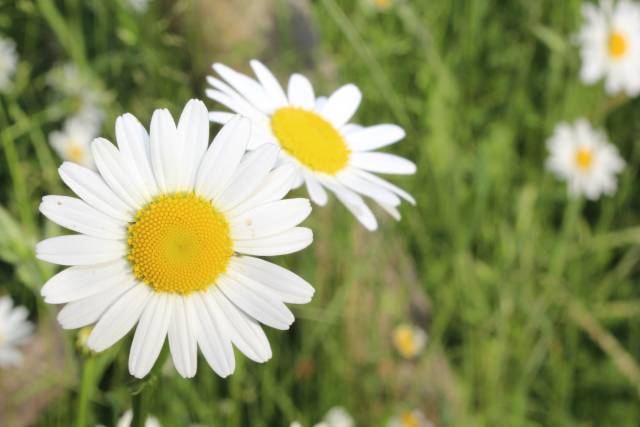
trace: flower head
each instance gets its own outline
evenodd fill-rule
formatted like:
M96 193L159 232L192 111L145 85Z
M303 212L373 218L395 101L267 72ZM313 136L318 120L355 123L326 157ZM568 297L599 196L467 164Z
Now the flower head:
M426 417L422 411L418 410L404 412L393 418L388 422L388 427L432 427L434 426Z
M70 161L92 169L95 167L91 152L90 143L97 135L97 129L93 123L85 121L78 117L74 117L66 121L62 131L53 131L49 136L49 140L51 145L59 156L64 160Z
M395 347L399 354L405 358L410 359L417 357L422 351L426 345L427 339L427 335L424 330L416 326L408 324L401 324L394 329L393 334L393 342Z
M296 185L305 184L311 200L320 205L326 205L327 195L325 188L330 190L354 215L368 230L377 229L377 220L361 196L369 197L398 220L400 215L397 209L403 198L413 204L414 200L407 192L371 173L396 174L414 174L416 169L415 164L401 157L374 151L380 148L395 143L405 136L404 129L392 124L382 124L366 127L348 123L358 109L362 96L358 88L351 83L340 88L327 98L316 98L313 87L307 78L299 74L293 74L290 78L286 94L272 73L259 61L253 60L251 65L256 75L257 81L220 64L214 64L213 68L223 80L210 76L208 81L214 89L207 89L207 95L232 110L251 118L253 127L253 135L249 148L253 149L265 143L275 143L280 146L282 159L295 165L298 172ZM225 112L212 112L209 117L212 121L223 124L231 120L233 114Z
M18 61L18 55L16 51L16 46L14 41L10 39L0 37L0 91L5 91L10 85L12 77L17 67Z
M236 368L232 344L254 361L264 362L271 357L270 345L260 323L279 329L288 329L295 317L284 303L306 303L312 298L313 288L305 281L288 270L253 256L274 256L298 251L312 243L312 233L308 228L295 227L310 214L308 199L282 199L290 189L296 171L291 165L275 167L279 149L274 145L266 145L245 155L251 129L248 119L237 117L225 125L208 148L209 127L206 108L202 102L193 99L186 106L176 126L168 110L155 110L149 132L129 113L116 120L117 147L101 137L93 141L92 150L98 173L72 163L64 163L59 170L61 178L79 197L45 196L40 207L41 212L51 220L77 233L44 240L35 248L39 259L71 267L57 274L44 285L42 292L46 302L65 305L57 318L65 329L79 328L96 323L86 343L90 349L99 352L113 345L136 326L129 358L129 370L135 377L143 377L151 370L167 336L174 365L183 378L196 374L198 346L212 369L225 378Z
M33 330L33 324L27 320L28 316L28 311L23 307L15 307L12 299L8 296L0 297L0 367L6 367L19 365L22 360L22 356L17 347L28 342L30 340Z
M611 93L623 92L632 96L640 93L640 6L634 2L626 0L621 0L614 2L604 0L597 6L593 4L583 4L582 11L585 21L578 37L581 48L582 67L580 75L582 80L588 84L592 84L604 77L606 92Z
M616 147L608 142L606 135L602 132L594 130L586 119L578 119L573 125L565 123L558 124L552 136L547 142L547 147L550 153L546 163L547 168L557 175L561 179L567 181L570 195L575 196L583 194L589 199L596 200L603 194L609 195L614 194L617 188L617 175L624 169L625 163L620 156Z

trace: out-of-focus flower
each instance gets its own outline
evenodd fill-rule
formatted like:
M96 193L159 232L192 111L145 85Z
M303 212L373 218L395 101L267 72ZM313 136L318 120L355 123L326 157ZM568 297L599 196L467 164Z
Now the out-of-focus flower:
M405 137L405 131L395 124L382 124L366 127L348 123L359 107L362 95L359 89L353 84L348 84L338 89L328 98L316 98L313 87L307 78L299 74L292 74L286 94L274 76L260 61L252 60L251 65L256 75L257 81L220 64L214 64L213 68L225 82L209 75L208 81L213 88L206 91L208 96L230 109L251 119L253 128L250 150L266 143L274 143L282 147L281 158L297 166L298 174L296 187L305 183L311 200L320 205L325 205L327 201L326 187L336 196L368 230L377 229L377 220L361 196L369 197L396 219L400 219L398 208L402 198L414 204L414 198L403 190L373 174L415 174L416 168L414 163L400 156L374 151L395 143ZM215 111L208 116L213 122L225 124L232 119L233 113Z
M427 339L427 335L424 330L414 325L406 324L401 324L394 329L393 334L393 342L396 349L404 358L411 359L419 355L423 350L426 345Z
M107 101L107 96L105 92L99 88L99 85L84 74L72 63L67 63L51 70L47 77L48 84L55 90L67 98L75 99L77 103L77 107L73 115L84 123L88 123L93 124L97 131L100 128L105 116L103 106Z
M617 175L624 169L625 163L620 156L616 147L608 142L605 132L594 130L588 121L584 119L578 119L573 125L566 123L561 123L557 125L553 135L547 142L547 147L550 153L545 166L562 180L567 181L569 194L573 196L584 195L591 200L596 200L603 194L612 195L617 189Z
M640 7L637 3L625 0L615 2L609 1L603 1L598 5L586 3L582 6L582 11L585 21L578 37L581 47L582 68L580 74L583 81L588 84L592 84L604 77L605 88L608 93L624 92L633 96L640 93Z
M134 10L139 13L143 13L147 11L149 6L150 0L126 0L126 2L130 8Z
M290 271L254 256L274 256L299 251L313 242L311 229L296 226L309 215L311 208L308 199L282 199L290 190L296 170L292 165L276 166L279 148L271 143L249 153L245 153L251 129L249 119L237 117L222 128L210 146L207 110L202 101L192 100L185 106L177 126L167 109L156 110L151 120L150 135L134 116L126 114L116 120L117 147L101 137L93 141L92 150L98 173L66 161L59 169L60 177L80 198L61 196L44 196L39 210L53 222L78 233L44 240L37 244L36 253L40 260L71 267L52 277L40 291L48 304L66 304L57 317L64 329L75 329L96 323L86 343L91 350L99 352L109 348L135 328L129 359L129 372L136 377L144 377L152 368L167 338L174 365L181 376L191 378L196 374L198 347L214 371L223 378L235 372L235 360L232 344L254 361L265 362L272 356L269 342L259 322L281 330L289 329L295 317L284 303L301 304L311 301L314 287Z
M355 423L353 418L345 408L340 406L338 406L330 409L325 416L323 420L325 425L328 427L354 427ZM315 426L318 427L318 425Z
M418 410L414 410L405 412L391 419L388 424L388 427L434 427L433 423L430 422L426 417L422 411Z
M22 360L22 356L17 347L28 342L32 336L33 328L32 323L27 320L28 316L28 311L23 307L15 307L12 299L8 296L0 297L0 367L18 366Z
M133 414L132 410L127 410L123 415L118 421L116 427L130 427L131 423L133 420ZM161 425L157 418L153 416L148 416L145 422L145 427L161 427Z
M373 6L382 11L387 10L393 5L394 0L369 0L373 5Z
M14 74L18 63L18 56L15 43L13 40L6 38L0 37L0 91L4 91L9 88L13 74Z
M73 162L89 168L95 168L93 157L91 150L91 142L97 135L97 131L94 124L76 117L66 121L64 125L63 130L50 132L49 139L51 145L58 155L64 160Z

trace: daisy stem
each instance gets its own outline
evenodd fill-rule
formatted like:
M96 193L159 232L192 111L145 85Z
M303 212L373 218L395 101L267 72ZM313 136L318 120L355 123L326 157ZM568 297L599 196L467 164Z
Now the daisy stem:
M147 377L141 382L137 388L131 391L132 399L132 407L133 417L130 427L144 427L149 411L149 406L152 394L152 393L157 386L160 378L160 372L169 354L168 347L164 346L153 368Z
M95 365L95 359L94 355L89 355L85 358L83 367L82 374L76 420L76 427L87 427L87 421L88 407L93 393L93 389Z

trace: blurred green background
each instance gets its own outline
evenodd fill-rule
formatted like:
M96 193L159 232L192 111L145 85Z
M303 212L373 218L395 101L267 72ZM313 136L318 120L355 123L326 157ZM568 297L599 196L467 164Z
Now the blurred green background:
M638 281L640 261L640 193L637 189L640 125L637 100L608 99L600 86L586 87L578 81L579 57L571 38L581 25L580 0L527 0L316 0L151 0L147 11L134 9L125 1L79 0L0 0L0 35L15 40L20 61L10 90L0 95L0 290L31 310L39 332L25 351L25 363L18 369L0 371L0 426L74 426L84 355L77 349L75 332L61 332L55 321L56 307L43 305L38 289L54 271L52 266L34 261L33 246L37 239L60 232L36 210L43 194L68 193L55 173L60 160L48 144L48 135L79 107L76 99L55 92L47 82L52 68L72 62L100 93L106 115L99 134L113 140L115 117L130 111L147 125L154 108L168 107L176 116L190 97L202 98L210 63L219 61L248 72L248 59L260 58L284 81L294 71L306 73L324 95L346 82L357 83L365 96L355 121L365 125L392 121L407 129L407 138L391 150L418 163L418 175L393 180L416 196L418 207L404 206L399 224L383 216L379 232L369 233L333 198L326 208L316 208L307 224L315 230L315 243L302 253L277 259L316 286L313 303L294 308L297 320L290 332L268 331L275 357L261 366L238 354L236 374L222 381L202 362L196 379L185 381L168 368L150 408L164 426L287 426L295 419L310 427L334 405L344 406L361 426L383 426L398 412L420 408L436 426L485 427L640 426L640 292ZM557 122L582 116L605 128L627 162L617 194L594 203L567 199L565 187L544 170L545 142ZM135 386L127 372L128 339L97 357L87 387L97 387L89 403L88 423L111 425L131 406L127 385ZM392 346L392 328L401 323L417 324L429 333L428 349L415 360L403 360Z

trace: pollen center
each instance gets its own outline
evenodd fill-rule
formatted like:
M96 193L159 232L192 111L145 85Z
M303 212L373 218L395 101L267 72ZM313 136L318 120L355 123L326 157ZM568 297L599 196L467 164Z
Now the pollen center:
M415 356L417 352L416 344L414 338L412 331L406 327L401 327L394 331L393 337L396 347L401 354L405 357L409 358Z
M609 35L608 42L608 48L610 57L615 59L619 59L623 57L627 52L628 48L628 44L627 39L625 35L619 32L613 32Z
M67 154L70 160L74 162L79 163L83 158L84 154L84 150L80 146L75 144L75 142L67 149Z
M155 291L184 294L205 290L214 283L218 276L225 271L233 253L228 222L224 216L208 201L191 193L175 193L159 196L138 211L134 221L128 228L129 260L136 278L152 287Z
M579 148L576 153L576 163L579 169L583 171L589 170L593 162L593 151L589 148Z
M271 127L280 144L285 151L313 171L335 174L346 166L349 159L350 152L343 138L333 125L317 114L300 108L286 107L276 110L271 119Z
M412 413L405 413L401 415L401 420L403 427L420 427L420 423L416 416Z

